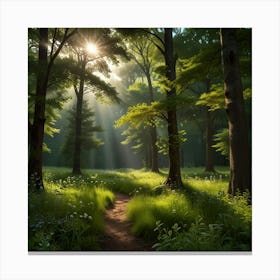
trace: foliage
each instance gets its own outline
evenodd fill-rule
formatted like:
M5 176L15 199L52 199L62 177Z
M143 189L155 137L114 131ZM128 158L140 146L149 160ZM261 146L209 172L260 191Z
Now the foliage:
M163 223L157 222L154 231L158 232L158 242L153 245L153 249L154 248L159 251L170 251L168 250L177 251L187 250L196 251L220 251L223 247L223 241L225 241L221 238L222 224L213 224L205 225L202 218L198 217L191 225L188 231L183 231L184 227L180 227L176 222L170 229L163 227Z
M66 89L69 85L69 74L66 69L67 69L67 61L64 59L57 58L54 64L49 78L49 82L47 91L46 102L45 115L46 121L44 127L44 131L45 135L52 137L56 134L61 131L55 127L56 122L61 116L59 112L63 107L65 103L69 100ZM35 57L35 53L31 53L29 56L29 62L28 85L28 120L31 125L33 122L34 108L36 100L35 96L35 92L36 82L37 61ZM43 151L51 152L51 151L44 142Z
M225 109L225 107L224 88L222 84L215 84L211 85L210 91L206 93L202 93L195 105L206 106L209 108L209 111L213 111L221 109ZM243 92L244 100L247 100L251 98L251 90L250 88L246 88Z
M154 248L158 250L201 250L205 251L212 250L233 250L242 251L251 250L251 206L248 204L249 198L247 193L241 194L234 197L230 197L226 194L228 174L218 173L213 173L209 176L203 176L207 173L194 172L193 174L184 175L184 181L185 189L182 193L166 190L158 195L148 193L135 196L128 205L127 212L128 217L133 223L133 229L135 233L155 242Z
M190 224L196 214L192 211L191 206L183 195L173 192L166 191L168 193L163 193L158 196L144 195L138 195L133 198L129 204L127 208L127 215L128 219L132 221L133 225L132 229L137 235L142 235L148 239L154 239L155 237L153 230L156 221L160 220L167 225L172 226L175 219L177 223L186 224Z
M231 215L228 211L219 213L213 223L206 223L207 219L200 216L199 215L187 230L186 225L180 226L176 223L170 228L165 226L162 222L157 221L154 231L158 232L157 241L153 247L157 250L162 250L166 251L170 250L175 251L251 251L251 208L248 204L248 196L246 192L242 195L239 195L231 199L225 196L221 197L222 201L231 205ZM209 210L206 206L205 212Z
M97 132L101 132L103 131L101 127L95 124L94 112L89 106L86 100L83 103L82 111L81 124L82 133L81 134L81 151L83 152L100 147L104 143L94 134ZM68 161L72 162L72 158L74 149L74 142L76 113L74 105L73 108L69 111L68 122L68 127L67 129L68 133L61 151L63 155L67 158Z
M215 85L211 85L210 91L206 93L202 93L195 105L206 106L209 108L209 111L214 111L220 109L225 109L224 89L222 84L213 84Z
M168 155L168 151L169 145L168 139L167 137L163 137L159 136L156 144L158 148L158 152L163 154L164 155ZM180 143L183 143L187 141L186 134L187 134L185 130L179 130L178 133L178 140L176 140Z
M113 203L114 197L112 193L102 187L102 183L98 182L92 183L96 180L94 176L90 177L86 180L81 176L77 177L60 175L60 178L55 178L57 171L52 170L51 172L47 171L44 172L44 178L45 192L41 193L29 193L29 204L28 227L29 241L28 246L30 251L42 251L67 250L71 251L84 250L96 250L100 249L99 238L103 231L103 212L106 206Z
M205 80L210 74L217 76L221 75L220 58L220 48L219 43L215 42L211 44L206 44L199 49L198 52L191 57L179 60L179 64L180 66L177 77L176 82L177 88L181 91L188 87L195 82Z
M218 133L214 135L214 141L217 143L211 146L214 148L215 148L216 151L221 153L224 156L228 157L229 155L229 132L228 128L225 128Z
M189 250L216 251L233 250L242 251L251 250L251 226L252 216L251 207L248 203L249 199L248 193L238 193L235 197L231 197L226 194L228 175L228 170L217 168L218 173L205 173L202 168L186 168L182 170L184 186L184 190L180 192L170 190L165 186L161 185L165 178L167 170L164 170L159 174L142 170L113 170L109 171L95 170L85 170L84 176L70 176L71 169L46 168L44 172L45 193L29 193L29 250L100 250L99 240L103 230L103 211L113 200L113 191L134 195L127 208L127 216L133 223L133 231L154 243L154 249L167 251L172 250L180 251Z
M145 127L154 125L157 119L157 118L161 118L163 113L162 106L162 104L158 101L154 101L156 102L152 102L149 106L147 103L143 103L133 106L128 107L128 112L115 122L115 127L119 127L127 124L131 127L137 129L139 129L143 124L144 126Z

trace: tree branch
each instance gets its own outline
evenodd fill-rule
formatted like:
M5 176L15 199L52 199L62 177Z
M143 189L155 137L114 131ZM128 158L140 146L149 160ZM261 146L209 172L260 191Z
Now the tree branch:
M55 28L53 36L51 49L50 56L51 57L52 57L54 49L54 47L56 40L57 28Z
M73 85L76 96L78 96L78 89L76 84Z

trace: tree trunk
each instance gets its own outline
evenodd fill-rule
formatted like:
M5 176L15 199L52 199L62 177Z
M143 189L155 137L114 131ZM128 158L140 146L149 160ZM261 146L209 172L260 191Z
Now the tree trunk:
M169 173L167 178L165 184L169 185L173 188L178 188L182 187L182 183L180 165L180 157L179 142L177 122L176 109L176 102L174 102L174 98L176 98L176 94L174 86L167 92L168 106L167 116L168 128L168 132L169 154ZM176 62L174 56L173 45L172 28L165 28L164 41L165 49L165 53L166 75L167 79L172 82L176 79L176 73L175 66Z
M48 50L48 28L39 28L39 44L38 71L35 102L34 115L33 123L31 129L30 143L29 160L28 169L29 185L29 189L44 189L43 181L42 176L42 153L44 133L45 115L45 107L47 87Z
M249 154L248 132L246 126L244 105L242 85L241 81L239 63L239 58L236 38L235 29L226 28L221 30L221 42L224 73L225 100L229 126L229 150L230 172L230 178L228 192L230 194L236 194L237 190L244 192L247 188L251 194L251 160Z
M158 160L158 148L156 144L157 140L157 135L156 126L152 126L150 129L151 147L151 171L157 173L159 173ZM148 83L149 92L150 98L150 102L151 104L154 100L153 95L153 89L151 80L150 73L147 72L146 75Z
M77 99L76 110L76 118L75 135L74 148L73 165L72 174L75 175L80 175L81 173L81 146L82 126L82 114L83 100L84 88L85 72L86 62L82 60L81 71L79 89L78 91L75 87L75 90Z

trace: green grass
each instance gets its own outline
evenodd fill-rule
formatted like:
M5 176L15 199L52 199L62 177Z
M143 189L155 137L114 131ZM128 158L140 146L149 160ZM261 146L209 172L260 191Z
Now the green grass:
M150 241L155 239L156 235L154 231L156 221L160 220L162 222L168 227L171 227L175 222L182 224L190 225L195 218L198 213L192 209L190 204L183 194L179 194L174 191L173 192L162 194L157 196L143 195L138 195L133 198L129 204L127 210L127 216L133 223L133 231L137 234L143 236Z
M241 250L245 251L251 249L251 207L248 202L246 195L241 194L233 198L228 197L227 193L228 179L228 170L224 168L217 168L215 173L204 172L202 168L186 168L182 169L184 188L179 191L172 191L163 186L168 170L164 169L158 174L141 170L126 169L118 170L84 170L83 176L72 176L69 168L51 168L44 168L44 176L45 192L39 194L29 193L29 250L102 250L100 243L104 229L103 218L103 213L106 207L113 202L114 198L113 192L130 194L132 198L127 209L127 217L132 223L132 230L136 233L155 245L155 250Z
M154 248L158 250L178 250L229 251L251 251L251 207L248 203L249 199L246 193L238 195L232 198L227 195L228 177L225 169L216 173L206 173L200 169L186 169L182 171L183 177L184 189L179 191L164 191L160 195L142 194L136 196L130 201L127 211L128 218L133 222L133 230L135 233L156 244Z
M112 192L100 186L92 185L90 179L93 178L77 177L69 177L67 172L52 169L45 172L44 181L45 191L41 193L29 193L29 251L74 250L99 250L99 238L103 232L103 212L108 205L113 203L114 197Z

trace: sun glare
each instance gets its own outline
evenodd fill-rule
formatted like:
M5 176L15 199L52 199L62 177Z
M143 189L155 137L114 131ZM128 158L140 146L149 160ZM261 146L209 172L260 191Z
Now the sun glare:
M92 43L88 43L86 47L88 53L95 55L98 53L98 49L96 45Z

